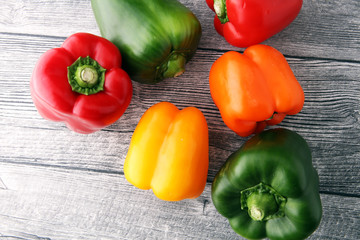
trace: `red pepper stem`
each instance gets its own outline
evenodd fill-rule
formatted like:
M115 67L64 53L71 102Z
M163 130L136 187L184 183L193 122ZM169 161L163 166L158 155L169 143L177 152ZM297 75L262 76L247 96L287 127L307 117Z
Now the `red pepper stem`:
M79 80L87 85L95 85L98 80L98 76L97 72L93 67L89 66L85 66L80 72Z
M227 14L226 1L227 0L214 0L214 8L215 12L219 19L222 24L224 24L229 21Z
M102 68L99 63L94 60L88 56L85 58L79 57L72 65L68 67L68 81L72 88L72 90L78 93L88 95L97 93L103 90L103 87L105 79L105 73L106 69Z

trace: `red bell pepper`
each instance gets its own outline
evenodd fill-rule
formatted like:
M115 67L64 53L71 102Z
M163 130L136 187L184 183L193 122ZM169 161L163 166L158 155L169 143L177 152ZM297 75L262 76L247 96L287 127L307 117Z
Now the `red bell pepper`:
M260 43L264 41L282 30L290 24L296 17L300 11L303 1L301 0L206 0L208 5L216 14L214 21L214 25L217 32L221 35L232 45L238 47L246 47Z
M121 54L115 45L104 38L87 33L76 33L67 38L60 48L55 48L46 52L41 56L36 65L30 83L31 93L33 101L40 115L46 119L65 122L68 128L76 132L87 134L96 131L117 121L127 108L132 98L132 83L127 73L120 68L121 64Z

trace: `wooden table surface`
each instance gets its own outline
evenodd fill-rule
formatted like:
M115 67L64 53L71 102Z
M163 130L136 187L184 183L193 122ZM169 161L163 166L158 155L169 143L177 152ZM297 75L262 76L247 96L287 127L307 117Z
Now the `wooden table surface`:
M203 33L199 47L194 57L186 66L186 72L178 78L168 79L156 85L142 85L134 82L133 99L125 114L114 124L93 134L83 135L72 132L61 123L51 122L41 118L31 100L29 82L34 66L40 55L49 49L57 47L70 35L77 32L100 34L94 18L89 0L59 0L55 1L35 0L10 0L1 2L0 12L0 239L243 239L232 231L227 220L217 212L211 200L210 189L213 178L228 156L248 139L239 137L225 126L209 94L208 77L211 64L225 52L231 50L244 51L229 45L213 28L213 13L207 6L204 0L180 0L194 12L202 24ZM309 239L360 239L360 52L360 0L321 1L315 0L305 0L300 14L290 26L264 43L273 46L284 54L305 92L305 103L301 112L294 116L288 116L279 126L296 131L307 140L313 155L313 163L320 176L320 191L323 208L323 216L320 226ZM125 180L123 172L124 161L132 134L141 116L147 108L161 101L170 101L180 108L195 106L203 112L209 125L210 161L207 184L203 194L196 199L168 202L157 199L150 191L138 190Z

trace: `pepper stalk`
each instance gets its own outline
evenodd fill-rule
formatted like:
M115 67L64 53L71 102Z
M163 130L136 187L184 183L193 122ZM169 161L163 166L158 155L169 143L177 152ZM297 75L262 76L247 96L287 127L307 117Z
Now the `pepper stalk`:
M215 12L219 19L222 24L226 24L224 23L229 22L228 16L227 15L226 0L214 0L214 8Z
M68 80L72 90L76 92L81 94L88 95L95 94L103 90L104 90L105 74L106 70L97 62L88 56L84 58L80 56L72 65L68 67Z

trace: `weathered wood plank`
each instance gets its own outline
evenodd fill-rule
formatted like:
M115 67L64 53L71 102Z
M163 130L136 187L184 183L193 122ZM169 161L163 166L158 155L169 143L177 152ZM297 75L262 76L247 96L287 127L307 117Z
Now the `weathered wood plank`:
M359 47L360 35L360 2L356 0L326 1L307 0L303 2L303 7L299 15L295 21L283 31L265 42L264 43L275 47L287 55L352 60L360 61L360 51ZM0 7L0 26L1 32L33 34L66 37L76 32L83 31L99 34L99 31L92 13L90 1L75 0L60 0L51 2L44 0L40 0L28 1L22 0L20 1L4 1ZM232 47L215 32L213 25L213 18L214 14L207 6L204 0L181 0L181 2L192 10L197 16L202 24L203 32L200 48L221 49L237 49Z
M24 36L20 41L17 35L0 34L0 64L5 67L0 69L0 76L4 76L0 82L0 125L1 145L0 154L2 161L24 163L52 165L70 168L91 169L95 171L121 172L131 135L144 111L152 105L160 101L169 101L181 108L188 106L195 106L202 110L208 122L210 134L210 156L209 181L211 181L226 158L247 139L238 137L225 126L209 94L208 75L211 65L223 52L199 50L192 61L188 63L186 72L178 78L166 80L156 85L142 85L134 82L134 95L129 108L119 121L102 131L89 135L82 135L71 132L62 124L46 121L38 115L30 97L29 82L32 70L40 54L50 48L61 46L62 38L56 39L38 36ZM303 110L297 116L289 116L278 126L289 128L298 132L308 141L313 150L314 164L319 171L321 183L321 192L327 192L355 195L359 196L360 190L359 182L360 176L359 157L360 159L360 125L359 120L360 100L359 96L360 84L357 78L360 74L360 63L288 57L288 60L305 91L306 99ZM26 58L21 58L26 53Z
M29 239L190 239L241 239L231 230L226 219L219 214L214 207L211 200L209 183L200 198L184 200L179 202L167 202L159 200L149 191L138 190L130 185L121 174L109 174L59 169L48 167L26 166L14 164L0 163L0 177L7 189L0 189L0 240L4 236L13 236ZM308 239L357 239L360 233L358 227L360 223L360 198L343 197L321 194L324 210L323 219L318 230Z
M211 239L238 239L225 219L216 212L210 198L210 184L218 170L228 156L245 142L246 138L239 138L224 125L209 93L208 74L212 63L226 50L243 50L232 47L215 32L212 23L213 14L206 5L205 0L180 0L198 16L203 28L203 34L198 51L193 60L188 64L186 73L175 79L169 79L154 86L134 84L134 97L128 109L119 121L104 130L88 135L82 135L71 132L61 124L47 121L40 117L32 103L29 90L29 81L33 67L41 54L48 49L59 46L66 37L73 33L81 31L99 34L89 1L75 0L60 0L56 1L32 0L4 1L0 6L0 198L0 239ZM324 208L324 215L320 227L309 239L360 239L360 201L360 80L360 2L355 0L325 1L307 0L304 4L299 16L288 28L265 42L284 53L305 91L306 102L300 114L286 118L280 126L297 131L307 140L312 150L314 164L319 173L321 196ZM203 194L197 199L171 203L161 201L155 198L150 191L142 191L134 188L124 179L122 167L132 133L143 112L153 104L160 101L171 101L179 107L195 106L204 112L209 125L210 147L210 166L207 186Z

